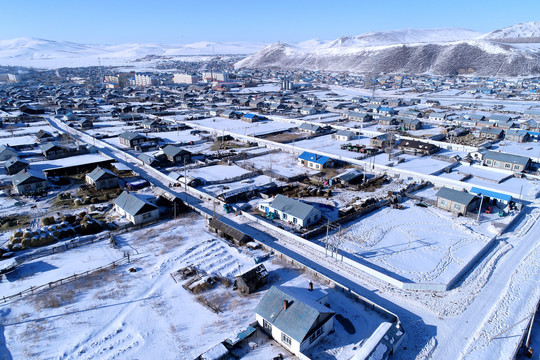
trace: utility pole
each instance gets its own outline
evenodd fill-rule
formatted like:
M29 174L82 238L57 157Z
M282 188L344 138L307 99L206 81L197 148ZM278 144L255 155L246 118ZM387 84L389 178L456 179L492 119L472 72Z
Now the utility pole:
M185 201L187 205L187 174L186 161L185 157L186 155L183 156L184 172L184 176L185 194Z
M326 230L325 249L325 257L327 256L328 244L329 227L329 220L327 220Z
M484 198L482 194L478 194L481 196L481 201L479 209L477 218L477 222L479 222L480 216L482 209L483 200Z

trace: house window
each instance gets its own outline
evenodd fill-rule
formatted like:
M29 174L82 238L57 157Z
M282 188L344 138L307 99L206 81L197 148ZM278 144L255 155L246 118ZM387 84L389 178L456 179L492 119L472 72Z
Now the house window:
M511 168L511 164L507 163L505 164L505 168L511 169L509 168Z
M297 224L297 218L293 217L293 223L296 224Z
M323 331L323 326L322 326L316 330L310 337L309 339L312 344L316 339L322 335Z
M440 205L443 206L448 206L448 200L444 199L441 199L440 201Z
M282 333L282 342L287 345L290 346L291 346L291 338L287 335L284 333Z
M454 204L453 208L456 210L459 210L457 211L461 210L461 205L459 204Z
M515 166L514 164L514 170L519 170L520 168L520 166L516 164Z
M150 213L146 213L144 214L143 214L142 218L145 220L151 218L152 214Z
M499 166L499 162L497 161L493 161L493 165L495 166Z
M272 324L267 321L268 320L263 319L263 329L269 332L270 333L272 333Z
M489 165L493 164L492 163L492 161L490 160L486 160L486 164Z

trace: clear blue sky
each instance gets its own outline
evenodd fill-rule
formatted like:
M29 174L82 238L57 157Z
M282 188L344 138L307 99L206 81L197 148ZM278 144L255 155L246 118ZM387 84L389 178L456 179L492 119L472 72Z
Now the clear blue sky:
M278 41L295 42L314 38L334 39L344 35L357 35L365 32L417 28L459 27L482 32L487 32L517 23L540 20L540 0L506 1L496 0L368 0L345 1L333 0L166 0L144 1L140 0L1 0L0 40L27 37L88 43L98 43L113 44L131 42L148 43L189 43L199 41L256 41L273 42Z

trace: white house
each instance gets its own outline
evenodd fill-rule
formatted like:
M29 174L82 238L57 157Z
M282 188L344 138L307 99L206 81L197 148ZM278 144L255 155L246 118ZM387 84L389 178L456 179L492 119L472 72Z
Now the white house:
M121 215L126 217L131 222L136 225L159 219L159 208L151 202L150 196L139 195L125 191L114 200L114 210Z
M302 227L312 225L321 219L321 211L315 207L307 204L295 199L289 198L283 195L279 194L270 202L263 202L259 203L259 209L267 214L273 213L274 217Z
M328 293L320 289L313 289L311 283L309 288L305 289L292 287L272 286L263 297L255 309L256 320L263 330L269 334L274 340L294 354L298 356L312 347L322 339L327 336L333 328L335 312L324 305L328 300Z
M45 190L49 188L49 183L47 179L41 171L25 169L14 175L13 175L11 179L15 192L22 195L36 192L40 192Z
M328 157L312 153L306 151L298 156L298 165L318 170L325 168L330 168L334 166L334 160Z
M313 107L303 107L300 109L300 113L303 115L312 115L317 113L316 109Z
M436 121L445 121L447 118L446 114L442 113L438 113L434 112L429 115L429 120Z
M95 186L97 190L109 188L113 188L118 187L118 176L109 170L100 168L101 167L96 167L93 171L87 174L85 178L87 184Z
M333 138L337 140L348 141L352 140L355 136L354 132L346 130L340 130L338 131L332 135L332 139Z
M8 146L2 144L1 146L0 144L0 161L5 161L10 159L14 157L18 157L18 152Z

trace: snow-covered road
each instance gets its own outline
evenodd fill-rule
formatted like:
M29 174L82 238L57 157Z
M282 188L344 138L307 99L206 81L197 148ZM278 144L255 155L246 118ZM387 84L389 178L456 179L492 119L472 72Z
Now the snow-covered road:
M359 294L397 314L400 318L408 334L402 350L395 354L396 359L424 358L449 359L480 359L511 358L526 322L516 325L502 336L497 335L528 315L537 304L540 293L538 281L540 277L538 236L540 229L538 204L533 204L529 213L518 222L456 289L448 292L415 292L400 290L362 274L355 269L283 236L256 229L256 225L246 221L238 226L252 236L301 263L313 268L340 283L355 290ZM161 179L137 163L127 161L145 178L150 178L155 185L167 188L166 178ZM110 156L125 163L128 159L123 152L110 146L102 150ZM50 124L63 131L62 126L52 119ZM199 202L199 206L204 206L197 198L188 197ZM228 218L231 222L239 220Z

